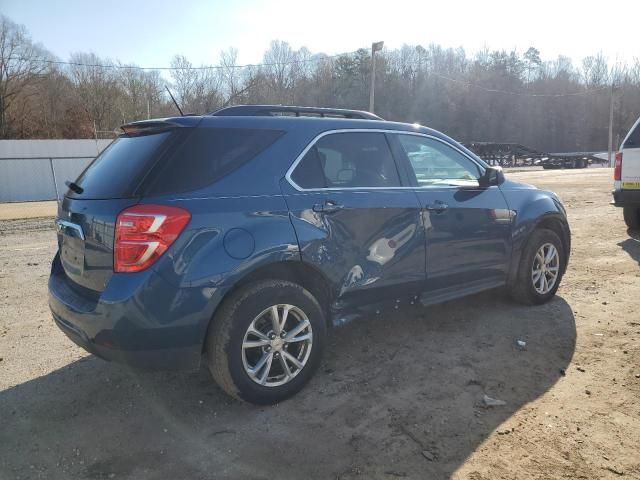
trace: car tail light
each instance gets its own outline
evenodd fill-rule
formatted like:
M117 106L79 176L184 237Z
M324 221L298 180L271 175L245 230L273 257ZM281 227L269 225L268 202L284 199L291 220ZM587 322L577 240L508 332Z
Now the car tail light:
M114 272L135 272L143 270L152 265L169 247L183 230L191 218L190 214L186 209L161 205L137 205L123 210L118 216L116 221L114 253Z
M615 156L614 171L614 181L620 181L621 179L621 172L622 166L623 152L616 152Z

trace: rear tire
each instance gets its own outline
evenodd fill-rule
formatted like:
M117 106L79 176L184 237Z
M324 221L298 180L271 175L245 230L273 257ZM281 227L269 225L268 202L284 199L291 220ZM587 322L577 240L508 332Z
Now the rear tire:
M626 224L629 229L636 230L640 229L640 207L623 206L623 212L624 220Z
M323 310L312 294L299 285L284 280L268 280L252 283L240 288L229 297L215 315L206 340L208 366L214 379L223 390L235 398L256 404L272 404L285 400L301 390L314 374L322 359L326 335L326 324Z
M515 281L510 290L511 297L524 305L536 305L546 303L555 295L561 280L566 259L565 254L561 240L555 232L547 229L538 229L533 232L528 240L522 253ZM541 256L543 260L549 259L549 263L541 262ZM553 254L553 248L557 254Z

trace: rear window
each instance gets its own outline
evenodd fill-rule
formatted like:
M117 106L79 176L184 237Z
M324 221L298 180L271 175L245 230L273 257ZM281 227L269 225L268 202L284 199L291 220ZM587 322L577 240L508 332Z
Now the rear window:
M161 160L150 176L144 187L144 195L155 195L197 190L213 183L246 163L274 143L284 133L278 130L219 128L198 128L193 131Z
M170 131L145 135L128 136L124 135L115 140L83 173L76 182L83 190L82 195L70 191L67 195L88 199L124 198L139 195L157 195L197 190L213 183L249 161L272 144L284 132L273 130L206 128L177 128Z
M635 129L630 133L624 144L623 148L640 148L640 122L635 125Z
M153 162L154 154L168 139L171 134L169 131L150 135L132 136L122 136L113 141L90 165L75 182L83 189L83 194L76 194L70 191L69 195L81 198L124 198L132 195L142 176Z

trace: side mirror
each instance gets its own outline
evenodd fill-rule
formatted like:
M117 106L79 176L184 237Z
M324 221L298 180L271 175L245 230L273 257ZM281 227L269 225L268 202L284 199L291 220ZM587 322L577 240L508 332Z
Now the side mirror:
M502 184L505 179L503 171L501 167L496 167L490 166L485 169L484 173L478 180L480 187L485 188L492 186L496 186Z

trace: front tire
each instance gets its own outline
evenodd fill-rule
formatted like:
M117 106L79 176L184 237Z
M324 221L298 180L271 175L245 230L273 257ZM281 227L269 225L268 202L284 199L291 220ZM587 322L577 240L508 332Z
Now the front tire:
M272 404L285 400L301 390L314 374L322 359L326 335L326 324L323 310L312 294L299 285L284 280L268 280L249 284L239 289L228 298L216 314L206 340L208 366L214 379L225 392L241 400L256 404Z
M546 303L555 295L561 280L566 259L562 242L556 233L547 229L538 229L531 234L522 253L515 281L511 289L511 295L516 301L528 305L536 305Z
M629 229L636 230L640 229L640 207L623 206L623 212L624 220L626 224Z

